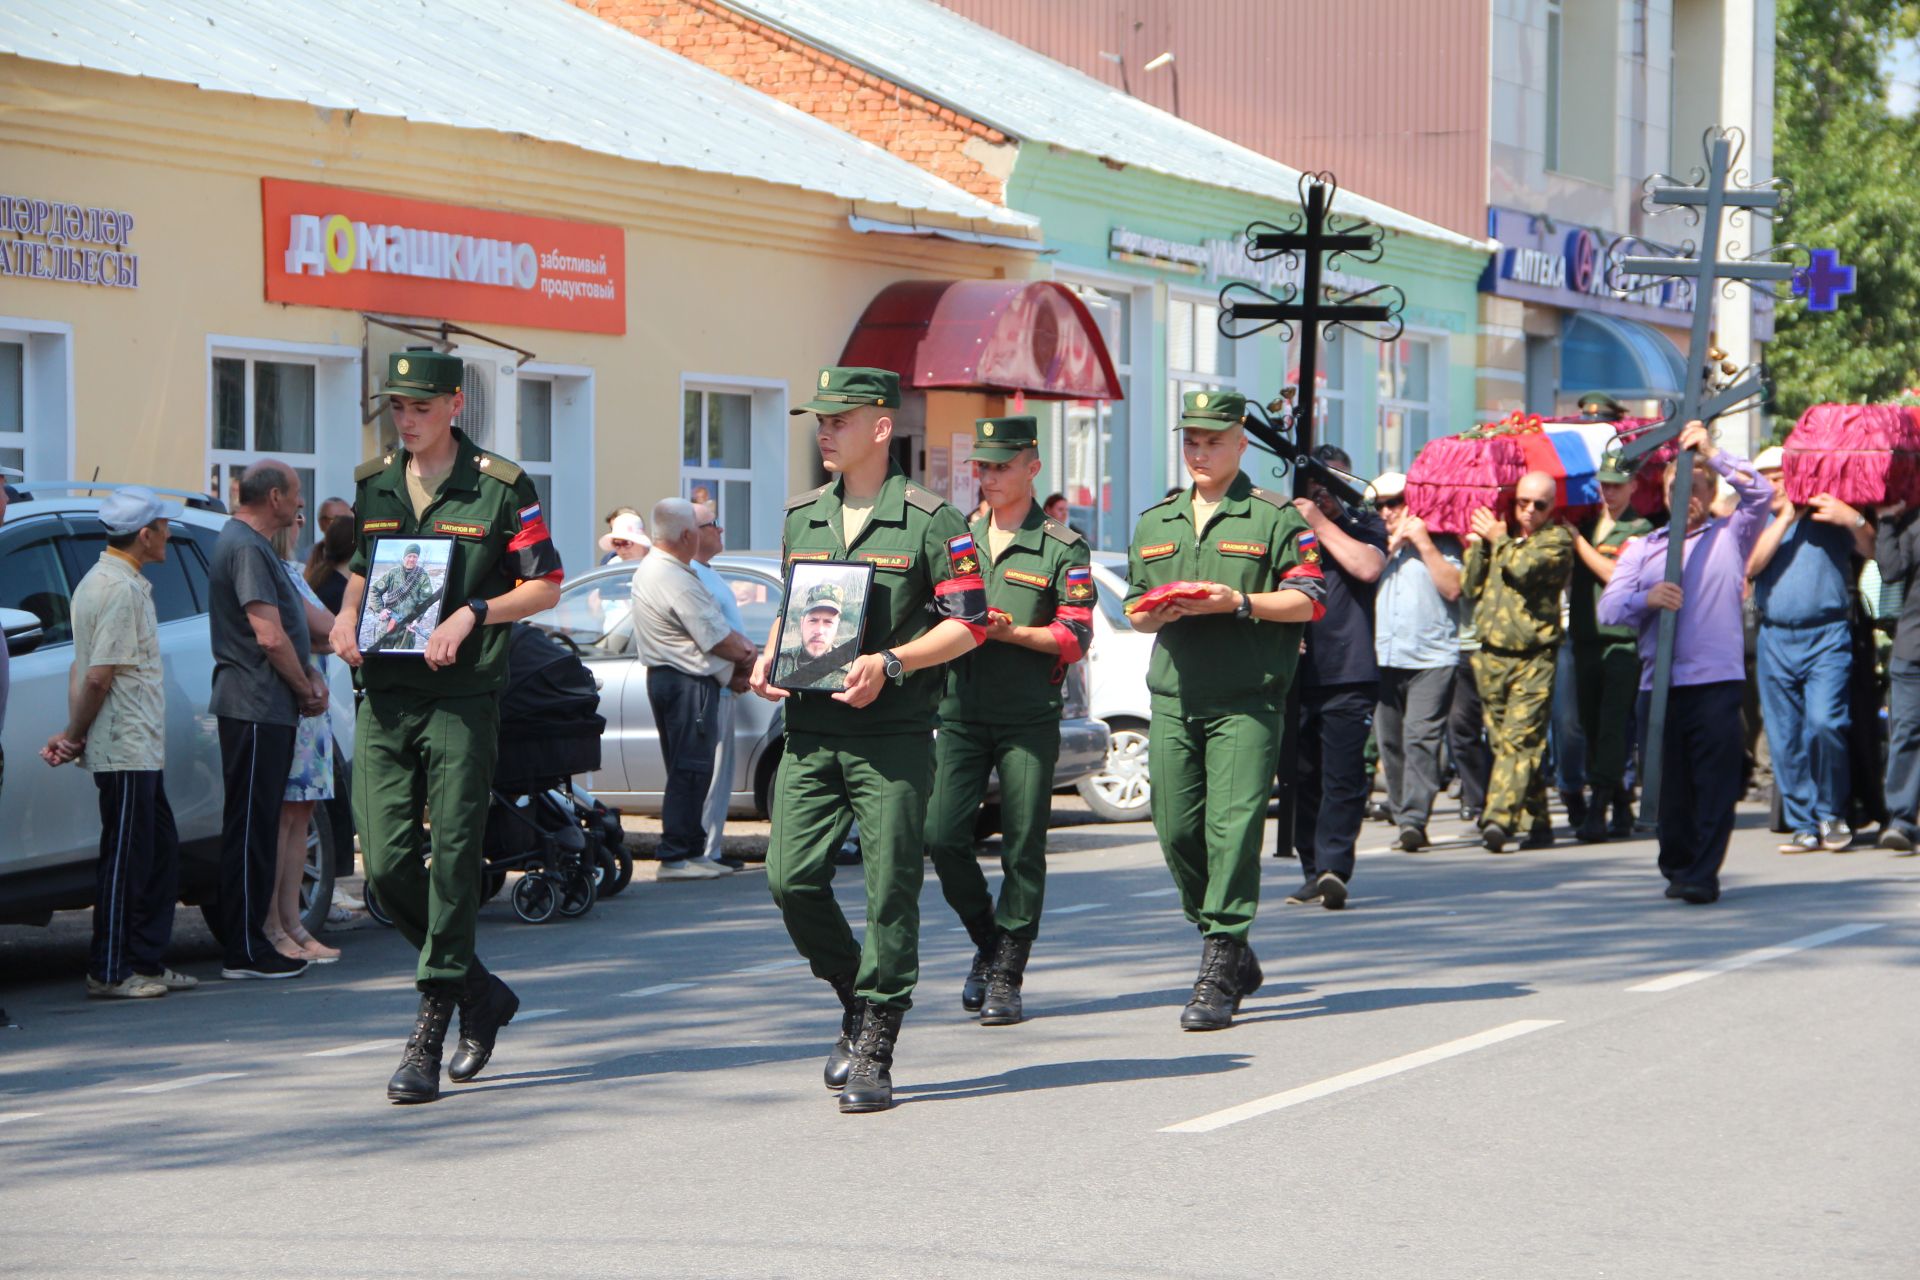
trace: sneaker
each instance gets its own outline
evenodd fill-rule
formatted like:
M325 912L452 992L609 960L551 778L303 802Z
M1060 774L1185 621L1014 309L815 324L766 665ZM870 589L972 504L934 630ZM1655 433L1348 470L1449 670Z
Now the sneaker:
M1843 820L1835 819L1821 822L1820 828L1820 845L1829 851L1840 852L1847 850L1853 844L1854 834L1848 823Z
M695 860L710 866L720 875L731 875L741 868L735 863L723 858L708 857Z
M744 870L747 862L743 859L732 855L722 855L710 859L717 865L736 872Z
M183 991L193 989L199 985L198 979L167 968L158 973L149 975L135 975L162 985L167 991Z
M1911 835L1900 827L1890 824L1880 831L1876 844L1879 848L1893 851L1899 854L1910 855L1915 852L1915 842Z
M1303 905L1312 903L1320 900L1322 892L1321 886L1318 880L1310 880L1300 886L1285 899L1285 903L1289 905Z
M1426 847L1428 840L1426 831L1421 827L1410 825L1401 828L1398 841L1399 846L1403 851L1411 853L1420 851Z
M168 988L153 978L133 973L121 982L111 984L91 976L86 977L86 993L89 998L114 999L135 999L161 997L167 994Z
M1330 872L1323 872L1316 881L1316 890L1322 906L1328 910L1343 910L1347 902L1348 892L1346 883L1337 874Z
M295 978L304 973L307 967L307 961L290 959L275 952L270 952L257 962L222 967L221 975L222 979L237 980L277 980Z
M702 857L664 861L659 864L655 877L656 881L707 880L718 878L727 873Z
M1800 832L1778 846L1779 852L1786 854L1800 854L1816 852L1822 850L1822 841L1820 836L1813 832Z

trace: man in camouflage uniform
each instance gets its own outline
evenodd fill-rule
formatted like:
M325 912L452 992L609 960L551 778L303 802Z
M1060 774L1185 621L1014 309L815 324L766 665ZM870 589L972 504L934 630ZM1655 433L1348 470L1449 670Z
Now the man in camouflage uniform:
M799 628L790 636L784 637L776 683L797 687L814 686L833 683L828 678L847 665L857 654L859 637L855 635L840 638L844 609L844 590L833 583L821 583L808 590Z
M417 637L431 632L424 615L435 594L429 575L419 564L422 547L415 542L406 546L401 565L387 571L369 590L369 606L376 620L371 643L362 646L368 651L417 647Z
M1490 852L1501 853L1525 820L1527 849L1551 846L1552 830L1547 805L1545 758L1555 664L1561 636L1560 603L1573 563L1572 536L1564 525L1553 521L1557 487L1553 476L1531 471L1518 481L1510 526L1485 508L1473 512L1462 592L1471 603L1482 647L1472 661L1494 758L1482 828L1483 843Z
M1634 817L1632 801L1623 781L1638 690L1639 662L1635 627L1603 627L1597 622L1596 606L1627 543L1652 531L1651 523L1637 514L1630 505L1632 478L1615 456L1607 458L1597 474L1603 498L1603 510L1572 531L1576 558L1568 598L1579 719L1586 742L1586 775L1593 795L1578 831L1579 840L1590 843L1631 836Z

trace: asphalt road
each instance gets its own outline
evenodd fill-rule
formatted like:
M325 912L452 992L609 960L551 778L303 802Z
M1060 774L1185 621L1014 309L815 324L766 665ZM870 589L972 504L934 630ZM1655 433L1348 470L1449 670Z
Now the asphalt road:
M404 945L378 927L338 934L345 960L290 983L220 983L157 1001L111 1004L80 999L85 946L66 935L0 929L0 999L20 1029L0 1031L0 1274L37 1277L1219 1276L1224 1277L1914 1277L1920 1270L1913 1215L1920 1045L1914 978L1920 863L1880 852L1786 857L1745 813L1720 904L1700 909L1662 899L1646 842L1492 857L1473 847L1365 856L1348 912L1281 906L1296 864L1269 860L1256 939L1269 979L1230 1032L1183 1035L1176 1022L1200 950L1144 826L1057 830L1045 929L1028 977L1028 1024L982 1029L957 1006L969 945L928 883L921 994L900 1041L894 1112L843 1118L818 1080L838 1006L796 960L756 869L718 882L634 886L581 920L522 926L498 900L483 911L483 952L524 998L488 1073L429 1107L390 1107L383 1091L414 1006ZM183 966L207 978L218 961L183 913ZM842 899L858 911L859 876L842 871ZM1383 847L1392 833L1370 824L1362 849Z

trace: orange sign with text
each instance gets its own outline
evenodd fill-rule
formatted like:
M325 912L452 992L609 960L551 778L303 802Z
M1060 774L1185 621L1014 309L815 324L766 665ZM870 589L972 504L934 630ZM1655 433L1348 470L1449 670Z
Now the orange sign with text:
M275 302L618 335L626 332L624 234L621 228L476 209L276 179L262 179L266 298Z

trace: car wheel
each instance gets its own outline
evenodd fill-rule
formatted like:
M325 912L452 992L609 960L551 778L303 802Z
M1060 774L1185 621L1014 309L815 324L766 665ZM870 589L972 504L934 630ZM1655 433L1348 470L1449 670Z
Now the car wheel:
M1102 820L1111 822L1143 820L1149 816L1151 791L1148 769L1148 742L1145 725L1132 721L1115 721L1110 724L1111 735L1108 753L1100 769L1077 784L1077 790L1093 812Z
M763 756L756 775L754 793L757 819L764 821L770 819L771 795L782 753L782 744L777 742L769 746Z
M300 892L300 907L304 926L309 934L318 936L325 926L332 903L336 849L336 830L328 804L315 805L309 824Z

